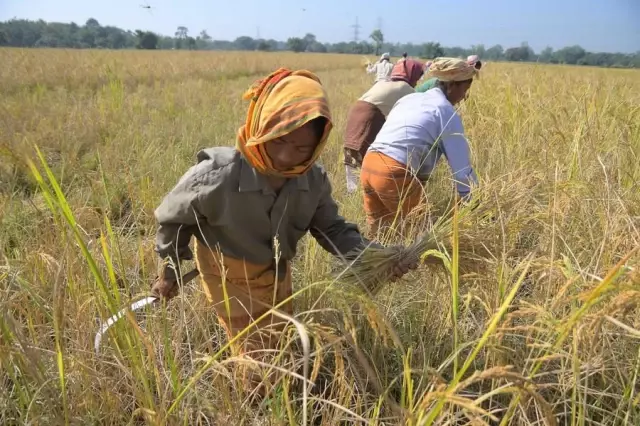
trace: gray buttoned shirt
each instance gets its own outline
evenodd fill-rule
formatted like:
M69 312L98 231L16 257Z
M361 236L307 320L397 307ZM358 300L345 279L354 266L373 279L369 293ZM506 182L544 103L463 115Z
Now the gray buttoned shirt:
M234 258L246 260L253 263L266 264L274 261L274 238L278 239L281 260L290 260L295 256L297 243L309 231L322 248L335 255L342 255L366 247L370 242L362 237L356 225L345 221L338 213L338 208L331 194L331 187L327 174L321 166L315 164L304 175L288 179L277 194L268 184L266 177L257 172L234 147L215 147L200 151L197 155L198 163L187 171L154 212L159 225L156 241L156 250L162 258L169 257L175 261L193 259L189 244L192 235L204 244L219 248L222 253Z

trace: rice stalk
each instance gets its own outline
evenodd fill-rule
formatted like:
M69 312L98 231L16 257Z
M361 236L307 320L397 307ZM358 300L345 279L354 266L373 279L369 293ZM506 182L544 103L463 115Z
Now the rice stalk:
M526 206L525 196L514 192L520 190L513 187L508 187L494 198L511 201L498 205L490 198L482 196L489 192L487 188L474 201L461 207L456 206L438 218L430 229L417 238L413 243L407 246L394 245L385 247L370 245L356 255L352 254L349 258L355 258L347 263L343 261L334 266L334 270L340 268L339 280L351 288L363 290L370 295L376 295L392 277L394 265L420 263L431 269L446 270L448 263L444 259L450 259L454 250L453 240L458 243L457 264L462 275L482 271L484 262L492 258L492 252L499 252L498 241L493 237L498 233L496 228L499 224L496 220L502 210L514 215Z

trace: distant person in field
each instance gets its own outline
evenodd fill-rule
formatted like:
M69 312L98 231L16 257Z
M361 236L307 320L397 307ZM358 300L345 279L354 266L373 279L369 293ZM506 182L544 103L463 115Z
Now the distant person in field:
M367 65L367 73L371 74L375 74L374 84L380 81L388 81L394 65L390 61L390 53L384 53L376 63L370 64Z
M450 166L459 196L465 200L469 200L471 187L478 181L471 165L469 147L465 138L463 124L454 106L464 99L478 71L474 65L456 58L437 58L430 66L428 76L438 78L437 87L424 93L415 93L402 97L391 111L380 131L364 157L360 178L364 193L364 208L371 231L375 233L380 227L388 226L398 213L401 219L422 201L423 188L440 158L443 154Z
M347 180L347 190L350 194L357 189L358 181L355 171L361 167L364 155L384 123L387 116L396 102L403 96L413 93L415 86L424 73L424 64L411 58L397 63L393 69L389 80L376 83L353 104L348 112L344 143L344 157Z
M359 253L370 241L362 237L356 225L345 221L339 214L327 173L316 161L324 149L333 126L326 93L317 76L307 70L293 71L281 68L253 85L243 97L250 101L245 124L238 130L236 147L215 147L202 150L197 155L198 163L186 172L157 208L155 214L159 226L156 239L156 251L165 262L152 291L160 297L171 298L178 293L177 272L180 262L194 257L189 247L191 236L195 237L195 258L206 297L212 304L230 339L272 308L292 295L291 261L295 257L298 242L309 232L323 249L336 256ZM261 335L267 326L273 332L283 331L285 320L270 314L252 330L246 339L246 351L274 349L278 340L271 335ZM394 277L400 277L416 266L399 262L394 268ZM262 377L249 375L246 384L251 389L260 385ZM290 301L278 309L288 315L292 315L292 305Z
M408 55L408 53L407 52L403 52L402 57L397 61L400 62L405 61L407 59Z
M480 70L482 67L482 63L478 55L471 55L467 57L467 62L472 65L478 70Z
M438 80L437 78L430 78L422 84L416 88L416 92L423 93L437 86ZM466 62L473 66L479 71L480 71L482 67L482 63L477 55L469 55ZM426 66L428 71L429 66L433 62L429 61Z

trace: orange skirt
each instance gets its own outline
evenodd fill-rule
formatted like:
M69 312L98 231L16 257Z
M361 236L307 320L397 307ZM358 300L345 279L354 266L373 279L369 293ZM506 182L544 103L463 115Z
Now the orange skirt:
M364 194L364 207L371 234L375 235L381 227L391 226L395 221L401 221L422 201L423 189L421 181L411 174L405 165L379 152L371 151L364 156L360 178Z

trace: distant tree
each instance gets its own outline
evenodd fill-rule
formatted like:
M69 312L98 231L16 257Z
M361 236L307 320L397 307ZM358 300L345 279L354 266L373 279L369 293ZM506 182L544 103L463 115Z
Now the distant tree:
M579 46L568 46L557 51L550 48L543 49L539 56L525 43L505 51L501 45L496 45L486 49L480 44L465 48L456 46L452 47L445 47L434 41L424 44L402 43L389 43L371 34L370 39L375 43L359 42L320 43L311 32L300 38L294 37L287 41L269 40L256 40L250 37L238 37L235 41L221 40L213 40L203 29L196 38L190 37L187 27L180 26L173 36L146 35L146 31L133 32L110 26L102 26L95 18L90 18L82 25L71 23L46 22L42 20L11 19L0 23L0 46L23 47L99 48L112 49L134 48L147 49L166 49L177 48L227 50L290 50L299 51L368 54L385 51L397 56L403 51L412 56L448 56L464 58L471 54L477 54L484 59L491 61L505 60L512 61L534 61L592 66L624 68L640 68L640 51L632 54L599 52L589 52Z
M210 49L211 47L211 38L206 31L207 30L202 30L195 40L196 44L195 49L202 50Z
M429 42L424 44L421 54L422 58L431 59L444 56L445 52L440 43L436 42Z
M174 34L175 38L174 44L174 48L178 50L183 49L186 45L187 47L188 28L184 26L178 26L177 29Z
M408 43L404 44L396 43L389 51L390 53L395 52L395 54L398 54L406 52L409 56L421 56L423 53L423 44L418 44Z
M212 39L209 35L206 30L202 30L199 35L199 38L205 41L206 42L210 42Z
M175 33L175 37L181 39L186 39L188 35L188 28L184 26L179 26L176 31Z
M50 35L46 34L47 35L43 35L35 44L35 47L59 47L58 43L58 39Z
M332 44L330 48L329 49L330 52L337 53L342 53L342 54L346 53L350 53L349 51L349 47L348 43L344 42L340 42L338 43Z
M136 48L141 49L156 49L158 44L159 39L157 35L151 32L136 30L135 35L136 33L137 41Z
M512 47L514 48L509 48L506 50L504 55L506 60L511 61L521 61L523 60L521 52L521 49L518 47Z
M306 51L313 52L322 53L326 53L327 51L327 47L323 44L316 41L310 45L306 47Z
M363 54L365 53L363 47L364 46L360 43L352 42L350 43L349 44L349 52L355 54Z
M373 40L375 48L375 54L379 56L381 48L384 42L384 36L381 30L380 29L376 29L370 34L370 38Z
M314 34L308 33L303 37L302 41L303 40L305 45L305 49L303 50L307 50L308 48L316 43L317 43L316 37Z
M236 39L233 43L238 49L243 50L255 50L257 42L253 38L246 36L242 36L237 38Z
M605 53L593 53L587 52L583 57L578 60L578 65L598 66L602 66L604 67L609 66L610 60L609 55Z
M488 60L493 60L495 61L503 59L504 54L504 50L502 46L498 44L493 46L486 50L485 54L485 58Z
M470 54L477 55L482 59L486 57L486 50L484 45L483 44L480 44L476 45L472 45L470 50Z
M402 50L400 45L396 43L392 43L386 42L381 46L381 52L386 52L390 53L391 56L396 56L402 53L406 52L410 55L414 55L415 57L415 52L411 52L411 53L407 50Z
M522 43L521 47L515 47L507 49L504 54L505 59L509 61L528 61L533 60L535 55L532 49L526 43Z
M174 38L166 36L162 36L164 37L159 37L159 39L157 47L160 49L172 49L175 47L175 43Z
M447 47L443 48L444 52L444 56L459 58L465 58L469 55L470 51L461 47L457 46L453 46L455 47Z
M359 44L362 46L361 49L361 53L369 55L369 54L373 54L375 52L375 48L374 45L365 41L363 41Z
M522 42L520 48L522 50L522 54L526 59L523 60L527 61L532 61L537 59L537 57L533 49L529 46L528 42Z
M261 40L258 42L257 49L259 51L267 51L271 50L271 46L270 45L267 41L263 40Z
M99 23L96 19L92 18L90 18L86 21L85 25L86 26L84 27L96 29L101 27Z
M95 36L93 32L89 29L85 27L82 27L79 32L77 37L78 43L78 47L83 48L95 48Z
M554 54L553 49L553 48L549 46L546 47L546 48L542 50L538 56L538 61L541 62L548 63L552 62Z
M292 37L287 40L287 48L292 51L295 52L301 52L305 51L306 47L306 44L304 39L297 37Z
M114 49L119 49L127 47L127 34L120 30L118 31L110 32L107 38L107 47Z
M560 63L571 64L576 64L586 55L586 51L581 46L576 45L572 46L566 47L555 52L555 57Z
M361 42L349 42L347 49L347 53L360 54L373 54L375 50L373 45L369 43L363 41Z
M272 39L268 39L270 40L265 40L269 47L269 51L286 50L286 42L280 42L276 40Z

